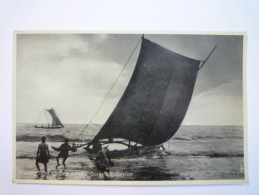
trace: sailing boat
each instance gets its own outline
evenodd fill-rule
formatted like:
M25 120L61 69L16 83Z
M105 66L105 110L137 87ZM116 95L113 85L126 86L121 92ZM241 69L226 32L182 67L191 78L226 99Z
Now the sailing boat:
M169 50L147 39L142 34L140 52L138 58L133 74L124 93L110 116L97 135L88 143L84 144L86 150L90 153L96 152L94 148L96 144L122 144L128 146L128 148L120 152L117 150L113 151L115 155L128 155L131 153L137 153L150 151L162 147L165 142L172 138L179 128L184 118L191 100L196 80L199 72L217 46L212 50L206 60L202 61L189 58Z
M47 109L43 110L45 111L45 116L48 124L47 126L41 125L34 125L35 128L53 129L57 129L62 128L64 127L56 113L54 109L52 107L51 109ZM46 113L49 113L50 117L51 115L52 120L52 124L50 125L47 118Z

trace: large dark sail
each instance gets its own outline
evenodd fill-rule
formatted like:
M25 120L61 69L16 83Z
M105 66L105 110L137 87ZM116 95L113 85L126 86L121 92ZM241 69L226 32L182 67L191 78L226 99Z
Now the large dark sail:
M60 120L58 116L57 116L55 111L52 107L51 109L47 109L47 110L50 114L52 117L52 125L53 127L58 126L62 126L63 128L63 125Z
M100 131L96 136L91 143L101 139L110 138L122 138L136 142L145 145L156 145L164 143L174 135L180 126L183 120L190 102L196 80L198 70L199 70L200 61L188 58L166 49L155 43L143 38L139 56L136 66L130 81L122 97L114 110Z

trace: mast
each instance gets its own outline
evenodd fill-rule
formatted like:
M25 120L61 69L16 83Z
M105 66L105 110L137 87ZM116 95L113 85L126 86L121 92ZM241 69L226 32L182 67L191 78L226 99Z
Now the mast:
M205 60L203 61L199 68L199 70L204 66L207 61L214 51L216 49L217 45L212 49L212 50Z

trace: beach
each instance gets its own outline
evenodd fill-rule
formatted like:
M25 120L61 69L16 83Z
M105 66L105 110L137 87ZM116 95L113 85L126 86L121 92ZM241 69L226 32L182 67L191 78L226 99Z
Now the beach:
M65 125L64 129L47 130L43 129L35 129L29 124L17 124L16 161L16 179L45 180L127 180L151 180L155 181L164 180L178 181L183 180L217 180L244 179L244 163L243 140L243 127L239 126L182 126L171 140L164 144L165 151L161 151L161 154L152 154L134 157L112 159L116 166L110 168L110 173L101 174L97 170L94 162L88 158L84 149L80 148L75 152L70 152L70 156L66 162L67 167L66 169L61 165L56 169L57 164L56 159L58 152L54 151L51 146L59 147L63 142L64 138L66 137L72 140L77 138L84 125ZM50 159L48 165L48 174L44 173L43 165L40 163L41 173L38 172L35 165L35 161L37 149L41 136L46 136L50 152ZM84 143L88 140L91 140L101 127L101 125L93 125L80 138L79 143Z

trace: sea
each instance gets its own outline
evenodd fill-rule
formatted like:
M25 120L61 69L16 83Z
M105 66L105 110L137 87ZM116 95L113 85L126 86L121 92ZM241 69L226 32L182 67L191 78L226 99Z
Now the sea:
M95 181L93 180L146 181L160 181L164 180L169 181L194 180L223 180L244 179L244 135L242 126L181 126L175 135L167 142L163 145L165 149L162 153L112 159L114 166L110 168L110 172L103 174L98 172L94 162L88 156L83 148L79 148L76 152L71 152L69 157L66 162L66 170L62 165L56 169L57 164L56 159L58 153L51 148L51 146L59 147L63 143L65 138L68 138L71 142L76 141L76 143L84 143L90 141L98 132L103 125L97 124L92 124L78 137L85 127L85 125L75 124L65 124L65 128L57 129L42 129L33 127L33 124L22 124L20 123L16 125L16 179L43 180L88 180ZM38 172L35 163L37 148L42 136L45 136L50 152L50 159L48 165L48 171L45 175L43 165L40 163L41 172ZM115 149L120 149L121 145L114 145ZM113 149L111 145L110 149Z

